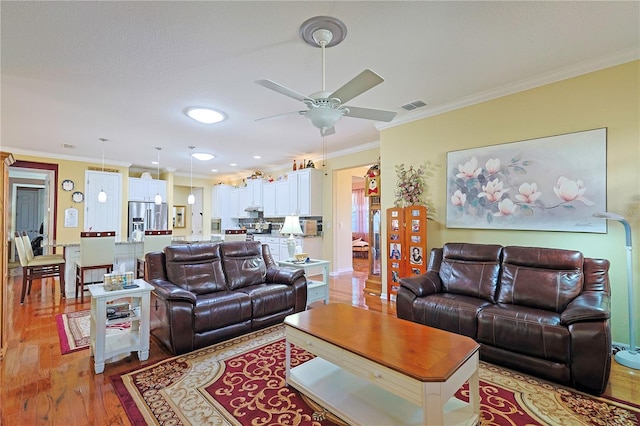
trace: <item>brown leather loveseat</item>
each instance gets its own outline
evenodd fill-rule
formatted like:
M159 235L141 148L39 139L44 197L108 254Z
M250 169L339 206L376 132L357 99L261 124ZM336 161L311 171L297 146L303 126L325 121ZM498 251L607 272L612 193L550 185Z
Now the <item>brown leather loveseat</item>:
M604 391L608 381L611 363L610 301L609 264L607 260L586 258L578 251L556 249L460 243L448 243L442 248L432 249L427 272L421 275L401 279L397 297L397 317L471 337L481 345L480 353L481 359L599 395Z
M279 268L271 257L268 246L256 241L228 242L169 245L161 252L148 253L145 257L145 278L154 288L151 297L151 333L168 347L173 354L182 354L231 337L279 323L288 315L305 310L307 297L307 282L302 269Z

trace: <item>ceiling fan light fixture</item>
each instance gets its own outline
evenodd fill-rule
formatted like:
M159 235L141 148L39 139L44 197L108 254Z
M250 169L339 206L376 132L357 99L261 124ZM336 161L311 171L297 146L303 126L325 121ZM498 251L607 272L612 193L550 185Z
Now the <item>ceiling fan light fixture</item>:
M330 128L334 127L335 123L343 116L343 110L327 107L317 107L311 109L305 113L305 117L309 119L312 122L313 126L323 131Z
M209 108L197 107L190 107L185 111L186 115L194 120L204 124L214 124L225 120L226 116L222 113L213 109Z

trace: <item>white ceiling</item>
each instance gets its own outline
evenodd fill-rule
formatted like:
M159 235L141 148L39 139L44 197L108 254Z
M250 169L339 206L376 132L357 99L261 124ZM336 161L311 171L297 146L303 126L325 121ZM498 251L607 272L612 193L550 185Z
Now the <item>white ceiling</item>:
M257 79L270 79L306 95L321 89L321 52L302 41L297 33L302 22L315 15L336 16L347 25L347 37L340 45L327 49L326 90L334 91L367 67L384 77L386 81L347 104L399 112L391 125L460 106L640 58L640 2L446 2L348 1L325 2L215 1L19 2L1 1L1 148L16 153L41 152L56 158L100 159L102 146L98 137L110 139L104 148L107 161L155 171L156 146L161 146L160 168L174 168L178 174L189 174L189 144L218 157L205 163L194 160L194 175L220 177L260 169L267 171L323 152L320 134L305 117L295 115L255 122L258 118L304 109L303 104L253 83ZM343 117L336 125L336 134L326 138L328 152L346 152L360 146L376 146L380 132L373 121ZM182 113L188 106L210 106L224 111L229 119L215 126L195 123ZM409 114L400 106L418 100L428 105Z

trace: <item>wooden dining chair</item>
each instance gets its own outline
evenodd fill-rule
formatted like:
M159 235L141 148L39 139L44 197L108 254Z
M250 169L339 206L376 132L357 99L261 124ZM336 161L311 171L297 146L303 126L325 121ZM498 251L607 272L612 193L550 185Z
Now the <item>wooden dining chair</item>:
M102 278L97 281L85 282L85 272L93 270L104 269L108 273L112 272L113 268L115 247L115 231L106 231L102 232L81 232L80 241L80 259L76 261L75 296L77 300L80 291L80 301L84 304L84 286L103 282Z
M27 257L30 261L37 257L40 259L63 259L63 254L55 254L41 255L35 256L34 253L30 238L26 232L27 231L22 231L22 237L24 247L27 254Z
M23 270L22 273L23 276L20 303L24 304L25 295L30 293L33 280L51 277L58 277L60 286L61 297L65 298L65 259L61 257L59 258L43 258L43 256L34 257L30 260L27 254L23 239L18 232L15 232L14 243L17 249L20 262ZM52 294L55 294L55 287L52 285Z
M171 245L172 241L172 230L148 230L144 232L143 251L142 255L137 258L136 273L136 278L144 278L144 273L145 255L148 253L158 251L163 251L165 247Z

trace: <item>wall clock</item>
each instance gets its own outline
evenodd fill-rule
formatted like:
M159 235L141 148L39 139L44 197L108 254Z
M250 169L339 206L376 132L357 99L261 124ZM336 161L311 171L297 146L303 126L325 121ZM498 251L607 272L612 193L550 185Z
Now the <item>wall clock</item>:
M84 195L82 192L78 191L77 191L72 194L72 200L77 203L80 203L84 201Z
M68 179L62 181L62 189L66 191L71 191L73 190L75 186L73 181Z

